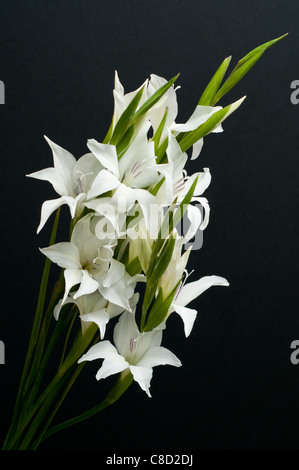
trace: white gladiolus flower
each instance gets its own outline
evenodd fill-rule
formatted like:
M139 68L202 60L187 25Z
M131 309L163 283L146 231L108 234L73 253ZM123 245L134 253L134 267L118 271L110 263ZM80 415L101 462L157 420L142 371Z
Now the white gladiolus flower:
M48 168L26 175L29 177L47 181L51 183L54 189L61 197L53 200L45 201L42 206L40 222L36 233L39 233L52 213L61 206L65 204L69 206L72 219L79 215L84 208L83 204L88 198L87 194L92 190L94 179L102 167L98 160L90 153L85 154L76 161L75 157L69 152L53 142L45 136L45 138L52 150L54 166L53 168Z
M112 199L118 201L120 206L124 207L128 211L137 201L141 207L147 222L149 223L150 206L157 204L156 198L145 189L158 181L160 177L155 162L154 142L148 142L147 135L150 125L147 121L142 127L127 151L124 154L120 160L118 160L116 149L114 145L100 143L93 139L88 140L87 145L89 149L99 161L104 169L99 172L94 181L93 187L88 194L89 198L99 196L108 191L115 190Z
M90 350L79 359L78 363L100 359L104 359L102 366L97 373L96 378L99 380L120 372L129 369L135 380L150 398L150 393L149 389L154 367L160 365L171 365L177 367L181 366L180 360L171 352L167 348L161 347L162 335L162 331L158 330L144 333L140 333L136 324L133 313L125 312L121 316L119 321L115 327L113 337L115 346L108 340L102 341L90 348Z
M109 244L106 240L99 240L91 231L91 220L92 214L84 217L75 225L70 242L61 242L40 250L45 255L61 267L65 269L64 273L65 283L65 292L62 301L63 305L70 291L74 286L79 285L78 289L74 295L74 299L86 294L90 294L98 290L106 300L130 311L131 309L129 300L133 294L136 283L141 277L131 277L125 270L125 265L114 259L113 254L114 242Z
M73 294L70 294L64 302L61 299L56 306L53 313L56 320L58 320L62 306L69 303L76 304L79 310L82 329L83 334L86 329L87 329L91 322L97 324L100 331L101 339L105 337L106 325L108 324L109 320L119 315L124 312L124 308L108 301L102 296L98 290L90 294L83 295L75 299ZM134 293L129 301L132 309L135 308L139 298L139 293Z

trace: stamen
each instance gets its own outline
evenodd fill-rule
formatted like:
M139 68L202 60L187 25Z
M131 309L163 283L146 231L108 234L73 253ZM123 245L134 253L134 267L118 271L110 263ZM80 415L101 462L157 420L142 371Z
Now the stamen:
M135 173L134 178L137 178L141 173L142 175L142 170L140 171L136 174Z
M174 195L175 194L179 192L184 189L185 185L185 181L184 178L179 179L174 185L173 188Z
M130 352L133 353L135 346L135 342L133 338L131 338L130 341Z
M82 193L84 192L82 184L82 179L83 175L79 177L77 181L78 181L79 186Z
M179 285L175 294L175 300L176 300L182 288L183 284L182 280Z
M131 173L134 174L134 172L135 172L140 168L141 164L140 162L136 161L131 170Z

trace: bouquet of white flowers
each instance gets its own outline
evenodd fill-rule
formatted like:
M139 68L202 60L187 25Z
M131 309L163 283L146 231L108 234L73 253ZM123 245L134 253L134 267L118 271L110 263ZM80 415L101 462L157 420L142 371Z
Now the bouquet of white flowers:
M114 112L110 128L102 143L92 138L87 141L88 152L76 160L73 155L45 136L53 155L53 166L27 175L51 183L59 197L43 203L38 233L56 211L49 247L40 248L46 259L32 331L11 425L3 449L36 449L41 441L59 430L78 423L115 402L135 380L149 397L153 367L166 364L178 367L182 364L175 354L161 345L170 315L177 314L181 317L185 335L190 335L198 312L188 305L212 285L228 286L228 280L212 274L193 281L186 268L195 236L206 228L209 220L209 203L203 195L212 180L208 167L189 176L185 168L188 158L195 160L201 151L205 135L223 132L222 123L242 104L244 97L225 107L215 105L250 69L267 49L282 38L278 38L255 49L240 60L228 77L224 80L231 58L224 60L207 86L189 119L184 124L176 122L178 111L176 77L168 81L154 74L136 90L126 94L116 72L113 94L114 98ZM118 377L108 396L90 410L63 423L52 425L53 418L84 365L98 359L104 359L96 375L97 381L118 373ZM60 211L62 205L68 206L70 215L70 235L67 241L55 242ZM45 304L51 262L62 268L46 309ZM48 384L44 384L45 372L62 339L63 346L56 372ZM116 316L113 338L107 338L107 323Z

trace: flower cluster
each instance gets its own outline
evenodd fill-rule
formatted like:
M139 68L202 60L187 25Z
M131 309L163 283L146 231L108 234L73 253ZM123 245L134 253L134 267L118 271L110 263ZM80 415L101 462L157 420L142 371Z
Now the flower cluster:
M177 367L182 364L175 355L161 345L169 316L175 312L182 318L185 336L189 336L198 311L187 306L205 290L216 285L228 286L227 279L213 275L188 282L187 262L192 248L191 241L198 230L204 230L209 220L209 204L203 193L210 184L211 176L208 167L189 176L185 168L188 159L195 160L203 147L203 138L206 134L223 132L222 123L241 103L242 99L225 108L198 104L186 123L177 123L178 110L176 77L169 81L154 74L136 90L126 94L117 74L115 72L114 99L114 114L108 134L102 143L92 138L87 141L88 152L76 160L74 156L46 137L53 154L53 166L27 176L50 182L59 197L43 203L38 231L42 229L53 212L63 205L68 205L71 218L71 233L69 241L58 242L40 251L64 270L64 293L53 312L57 321L63 306L70 303L77 305L83 333L92 322L97 325L101 339L79 358L79 363L100 359L104 360L95 378L99 379L124 371L130 372L143 390L150 396L149 388L154 366L169 364ZM106 327L109 321L116 316L120 317L114 329L113 344L106 337ZM187 220L187 230L179 231L181 220ZM144 292L142 300L138 288L142 283Z

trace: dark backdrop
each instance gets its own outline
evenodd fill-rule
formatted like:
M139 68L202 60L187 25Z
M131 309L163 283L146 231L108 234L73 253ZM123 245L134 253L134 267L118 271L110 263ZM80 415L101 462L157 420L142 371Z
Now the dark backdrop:
M172 317L164 342L183 362L181 369L166 366L155 368L150 399L134 384L129 392L113 407L87 422L51 438L42 445L43 449L91 450L102 449L116 451L134 449L185 451L219 449L299 449L298 425L299 367L290 363L291 342L299 338L298 265L298 180L299 168L298 139L299 107L291 103L291 82L299 78L299 5L297 0L189 1L171 0L157 1L117 0L27 1L1 0L0 5L0 78L6 85L6 104L0 107L1 137L1 263L2 267L0 337L6 348L6 364L0 367L0 388L1 440L9 421L26 349L43 263L38 247L48 244L50 224L37 237L36 232L42 201L56 196L49 184L27 179L24 174L49 166L52 162L49 149L43 138L45 134L78 157L86 152L86 138L103 139L113 112L112 87L116 68L127 91L135 90L152 72L170 79L180 71L178 92L181 122L189 116L206 84L223 59L232 54L232 64L256 46L288 32L289 36L267 52L245 78L219 103L225 105L246 94L247 98L240 109L224 123L224 133L207 137L201 155L189 171L209 166L213 180L205 194L211 205L210 224L206 230L202 249L192 253L189 265L196 277L211 274L224 275L230 282L230 288L214 287L192 304L199 312L192 334L185 340L180 319ZM95 382L96 363L89 365L61 411L59 420L90 407L103 397L114 379Z

